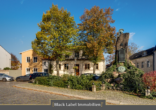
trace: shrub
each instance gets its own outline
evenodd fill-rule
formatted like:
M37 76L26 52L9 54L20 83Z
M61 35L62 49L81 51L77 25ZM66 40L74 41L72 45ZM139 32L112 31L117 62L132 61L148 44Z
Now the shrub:
M123 83L122 84L124 85L124 89L128 91L132 91L136 93L144 93L145 92L145 88L142 78L143 73L141 72L136 73L136 71L132 70L129 71L128 70L126 74L122 74L123 79Z
M96 84L96 89L97 91L102 89L101 88L102 82L100 81L95 81L93 80L89 82L88 85L89 91L92 87L93 82L95 86Z
M49 77L37 77L35 78L35 82L36 84L38 80L38 84L44 85L48 85L49 83L47 79Z
M11 68L7 67L6 67L2 70L11 70Z
M150 86L150 90L152 91L156 91L156 71L150 71L152 72L148 72L144 74L142 78L143 78L143 81L146 87L149 86Z

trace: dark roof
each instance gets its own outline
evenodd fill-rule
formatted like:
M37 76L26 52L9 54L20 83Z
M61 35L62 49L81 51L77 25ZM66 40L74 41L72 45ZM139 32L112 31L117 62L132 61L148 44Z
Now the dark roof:
M134 54L128 58L131 60L139 58L148 56L153 54L153 53L156 49L155 47L152 47L152 48L145 50L139 52ZM147 54L144 54L145 53Z

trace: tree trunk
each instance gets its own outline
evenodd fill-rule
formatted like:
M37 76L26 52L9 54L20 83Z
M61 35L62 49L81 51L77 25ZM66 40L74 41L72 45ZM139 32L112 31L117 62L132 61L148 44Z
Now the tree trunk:
M94 62L93 67L93 74L95 74L95 70L96 64Z
M59 76L59 60L57 58L56 63L57 76Z

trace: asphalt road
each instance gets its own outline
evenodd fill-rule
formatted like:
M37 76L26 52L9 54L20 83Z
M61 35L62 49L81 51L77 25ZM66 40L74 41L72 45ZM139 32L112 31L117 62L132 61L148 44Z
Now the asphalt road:
M51 104L51 100L70 100L75 99L77 98L70 97L59 95L52 94L46 93L35 91L23 89L13 87L13 85L24 83L29 83L27 82L0 82L0 105L5 104L11 104L9 105L16 104L18 105L22 104L20 105L26 104L31 105L48 104L50 105Z

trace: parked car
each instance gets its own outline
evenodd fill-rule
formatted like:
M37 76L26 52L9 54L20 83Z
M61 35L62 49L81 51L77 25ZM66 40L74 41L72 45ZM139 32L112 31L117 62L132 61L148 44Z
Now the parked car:
M3 73L0 73L0 80L5 81L3 82L10 81L14 81L14 78L13 77Z
M31 74L29 79L33 84L34 82L36 77L48 77L50 75L48 73L42 72L37 72L39 73L35 73Z
M23 76L20 76L16 77L16 80L17 82L22 81L29 81L30 79L30 75L32 74L27 74Z
M93 75L93 79L96 80L98 80L100 76L100 74L87 73L85 73L81 75Z

